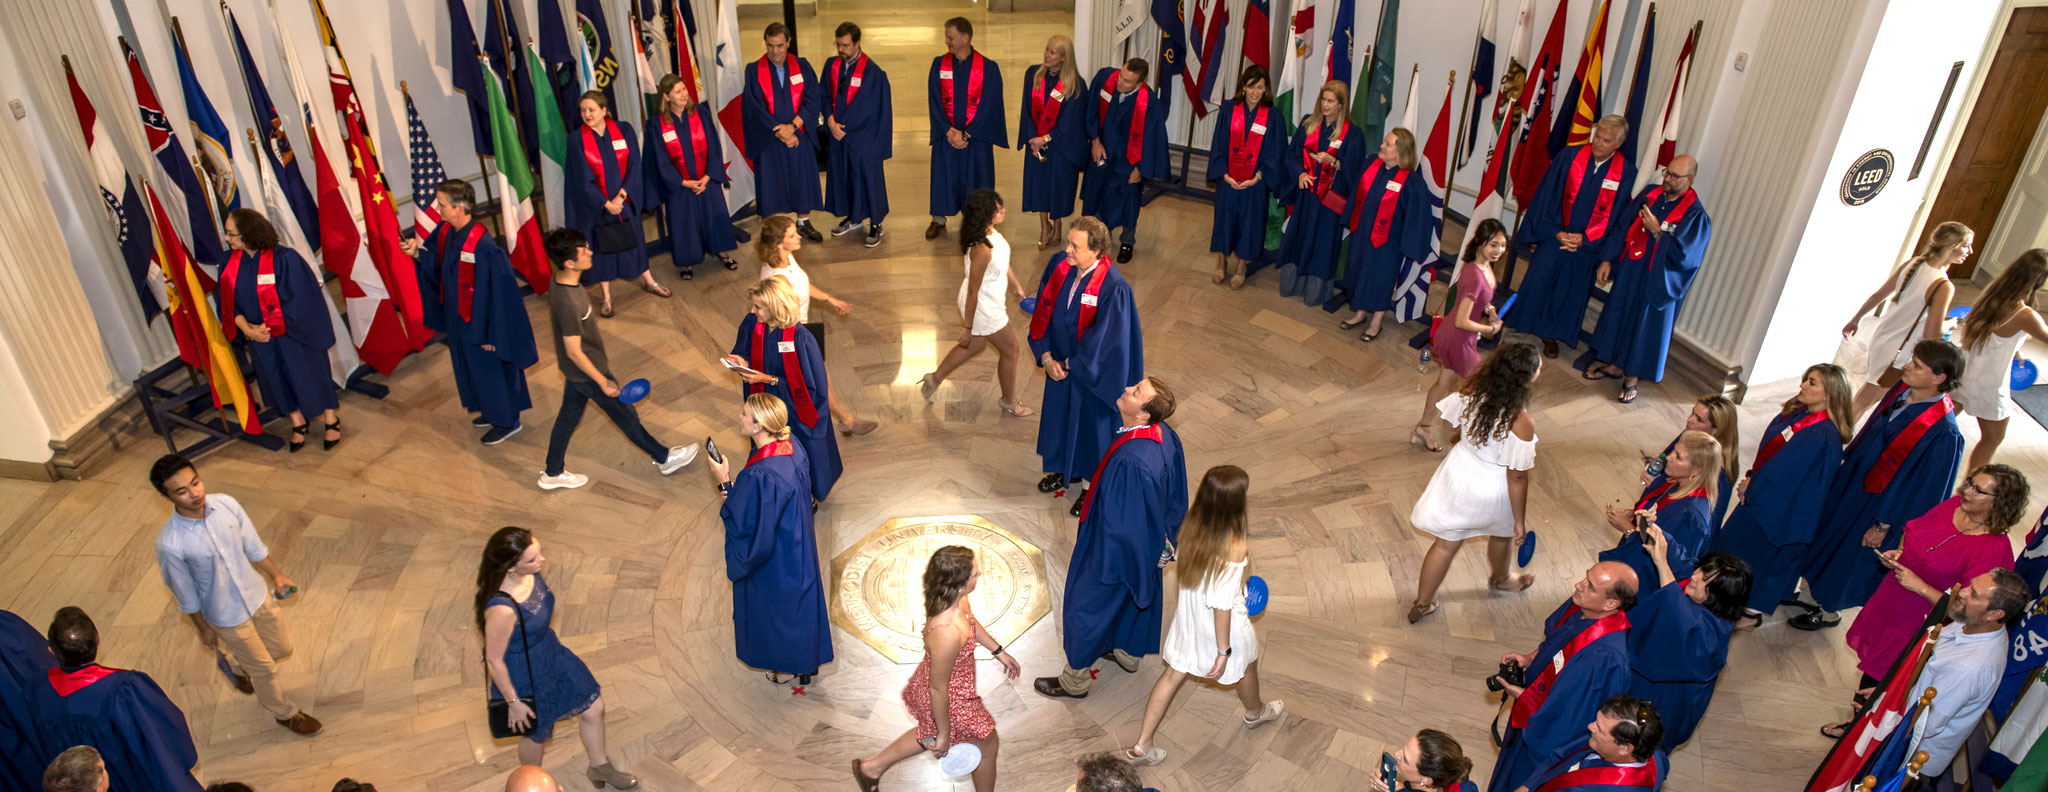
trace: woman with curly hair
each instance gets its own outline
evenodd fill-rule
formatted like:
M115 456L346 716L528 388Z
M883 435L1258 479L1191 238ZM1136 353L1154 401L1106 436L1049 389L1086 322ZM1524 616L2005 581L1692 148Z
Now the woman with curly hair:
M1417 595L1406 617L1411 625L1439 609L1435 595L1465 539L1487 536L1491 590L1519 593L1534 581L1530 574L1509 577L1509 551L1525 537L1528 472L1535 463L1536 431L1527 407L1535 380L1541 371L1541 355L1534 345L1512 342L1494 349L1463 388L1437 402L1441 423L1451 430L1454 447L1437 469L1410 515L1412 525L1437 537L1423 557Z
M998 352L997 376L1003 412L1013 416L1028 416L1035 412L1019 403L1016 397L1016 369L1022 347L1010 328L1004 282L1022 299L1027 295L1010 266L1010 247L996 227L1006 217L1002 198L995 190L983 189L970 194L963 209L960 237L966 275L957 298L963 328L955 346L949 350L936 369L922 378L920 392L928 403L945 377L992 344Z

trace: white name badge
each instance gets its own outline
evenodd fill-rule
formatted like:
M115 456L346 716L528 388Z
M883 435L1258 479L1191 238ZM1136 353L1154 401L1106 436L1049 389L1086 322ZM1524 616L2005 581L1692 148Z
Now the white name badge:
M952 79L955 73L950 69L941 69L938 76L942 79Z
M1602 189L1608 190L1617 189L1619 185L1618 180L1608 179L1603 180L1601 185Z
M277 282L275 274L259 274L256 282L260 285L273 285Z
M1082 305L1093 307L1098 305L1098 299L1097 295L1083 294L1079 298Z
M803 85L804 79L800 72L792 72L789 81L792 86Z
M1055 88L1050 93L1051 98L1058 100L1064 100L1065 97L1059 89Z
M1400 193L1403 186L1400 182L1389 181L1384 189L1390 193Z
M663 140L672 142L677 140L677 133L674 131L665 131L662 135Z
M793 353L795 350L795 345L793 341L780 341L777 345L777 349L778 353Z
M474 263L476 260L474 252L462 251L459 256L459 260L464 263Z
M1674 231L1677 223L1665 222L1660 224L1663 231L1668 232Z
M862 86L862 77L856 76L850 79L849 85L856 88Z
M1261 124L1254 123L1251 127L1251 131L1256 134L1264 135L1267 131L1267 128Z
M615 151L628 149L628 145L624 139L620 139L612 141L612 147Z
M1328 151L1333 152L1337 150L1342 144L1344 140L1340 139L1332 140L1328 147Z
M1106 88L1099 91L1099 94L1102 100L1107 101L1113 100L1111 91Z

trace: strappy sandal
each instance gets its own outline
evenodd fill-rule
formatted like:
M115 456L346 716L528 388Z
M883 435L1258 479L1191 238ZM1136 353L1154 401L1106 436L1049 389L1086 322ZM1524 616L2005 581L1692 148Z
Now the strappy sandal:
M1440 601L1433 601L1426 603L1418 603L1412 606L1407 613L1407 622L1412 625L1440 610Z
M1221 285L1228 276L1228 268L1224 261L1219 260L1215 273L1212 276L1212 284Z
M1412 445L1420 446L1431 452L1442 452L1442 447L1436 444L1424 426L1418 425L1411 429L1409 441Z
M289 453L297 453L308 441L308 433L310 429L310 421L309 423L294 425L291 429L291 438L288 445Z
M337 436L332 439L328 439L323 435L323 451L330 450L341 442L341 422L337 415L336 421L326 425L325 430L334 432Z
M879 778L869 777L862 772L860 759L856 758L851 761L851 769L858 788L859 792L879 792Z
M735 270L739 269L738 263L728 255L719 254L719 260L727 270Z
M1007 403L999 401L999 405L1005 414L1015 417L1027 417L1036 414L1035 411L1018 403Z
M651 286L644 281L635 281L636 285L644 292L666 299L672 297L672 292L663 287L657 285Z
M1533 574L1523 574L1500 579L1489 580L1488 585L1491 590L1509 593L1516 593L1528 589L1533 583Z
M1229 285L1232 290L1241 290L1245 284L1246 276L1246 264L1242 261L1238 261L1233 268L1233 273L1230 278Z
M1820 727L1819 732L1822 736L1832 740L1841 740L1846 734L1850 725L1847 721L1840 723L1830 724Z

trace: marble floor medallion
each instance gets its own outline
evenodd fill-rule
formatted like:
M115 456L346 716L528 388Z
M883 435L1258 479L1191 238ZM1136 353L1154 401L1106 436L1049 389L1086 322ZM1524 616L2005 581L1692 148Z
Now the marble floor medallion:
M923 655L921 632L923 624L922 577L931 553L946 545L962 545L975 550L981 578L970 600L975 615L998 642L1009 644L1050 611L1045 560L1040 549L978 515L890 519L834 558L831 567L830 613L832 621L898 663L916 663Z

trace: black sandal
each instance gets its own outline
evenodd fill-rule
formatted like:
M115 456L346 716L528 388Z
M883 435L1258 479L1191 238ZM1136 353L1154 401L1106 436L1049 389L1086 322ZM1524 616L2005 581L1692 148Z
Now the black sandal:
M1364 333L1359 336L1359 339L1363 342L1372 342L1381 334L1377 333Z
M1618 396L1619 403L1626 404L1631 404L1636 400L1639 394L1638 387L1632 385L1630 386L1624 386Z
M690 281L694 279L694 274L692 269L679 269L679 278L684 281Z
M1832 740L1840 740L1846 735L1851 724L1847 722L1830 724L1820 727L1819 732L1822 736Z
M720 254L719 259L727 270L737 270L739 267L738 263L728 255Z
M310 428L310 421L309 423L294 425L291 429L292 439L289 440L288 448L290 453L297 453L308 441L307 435Z
M330 450L341 442L341 422L337 415L336 420L325 427L326 431L330 431L336 433L336 437L332 439L328 439L323 435L323 451Z

